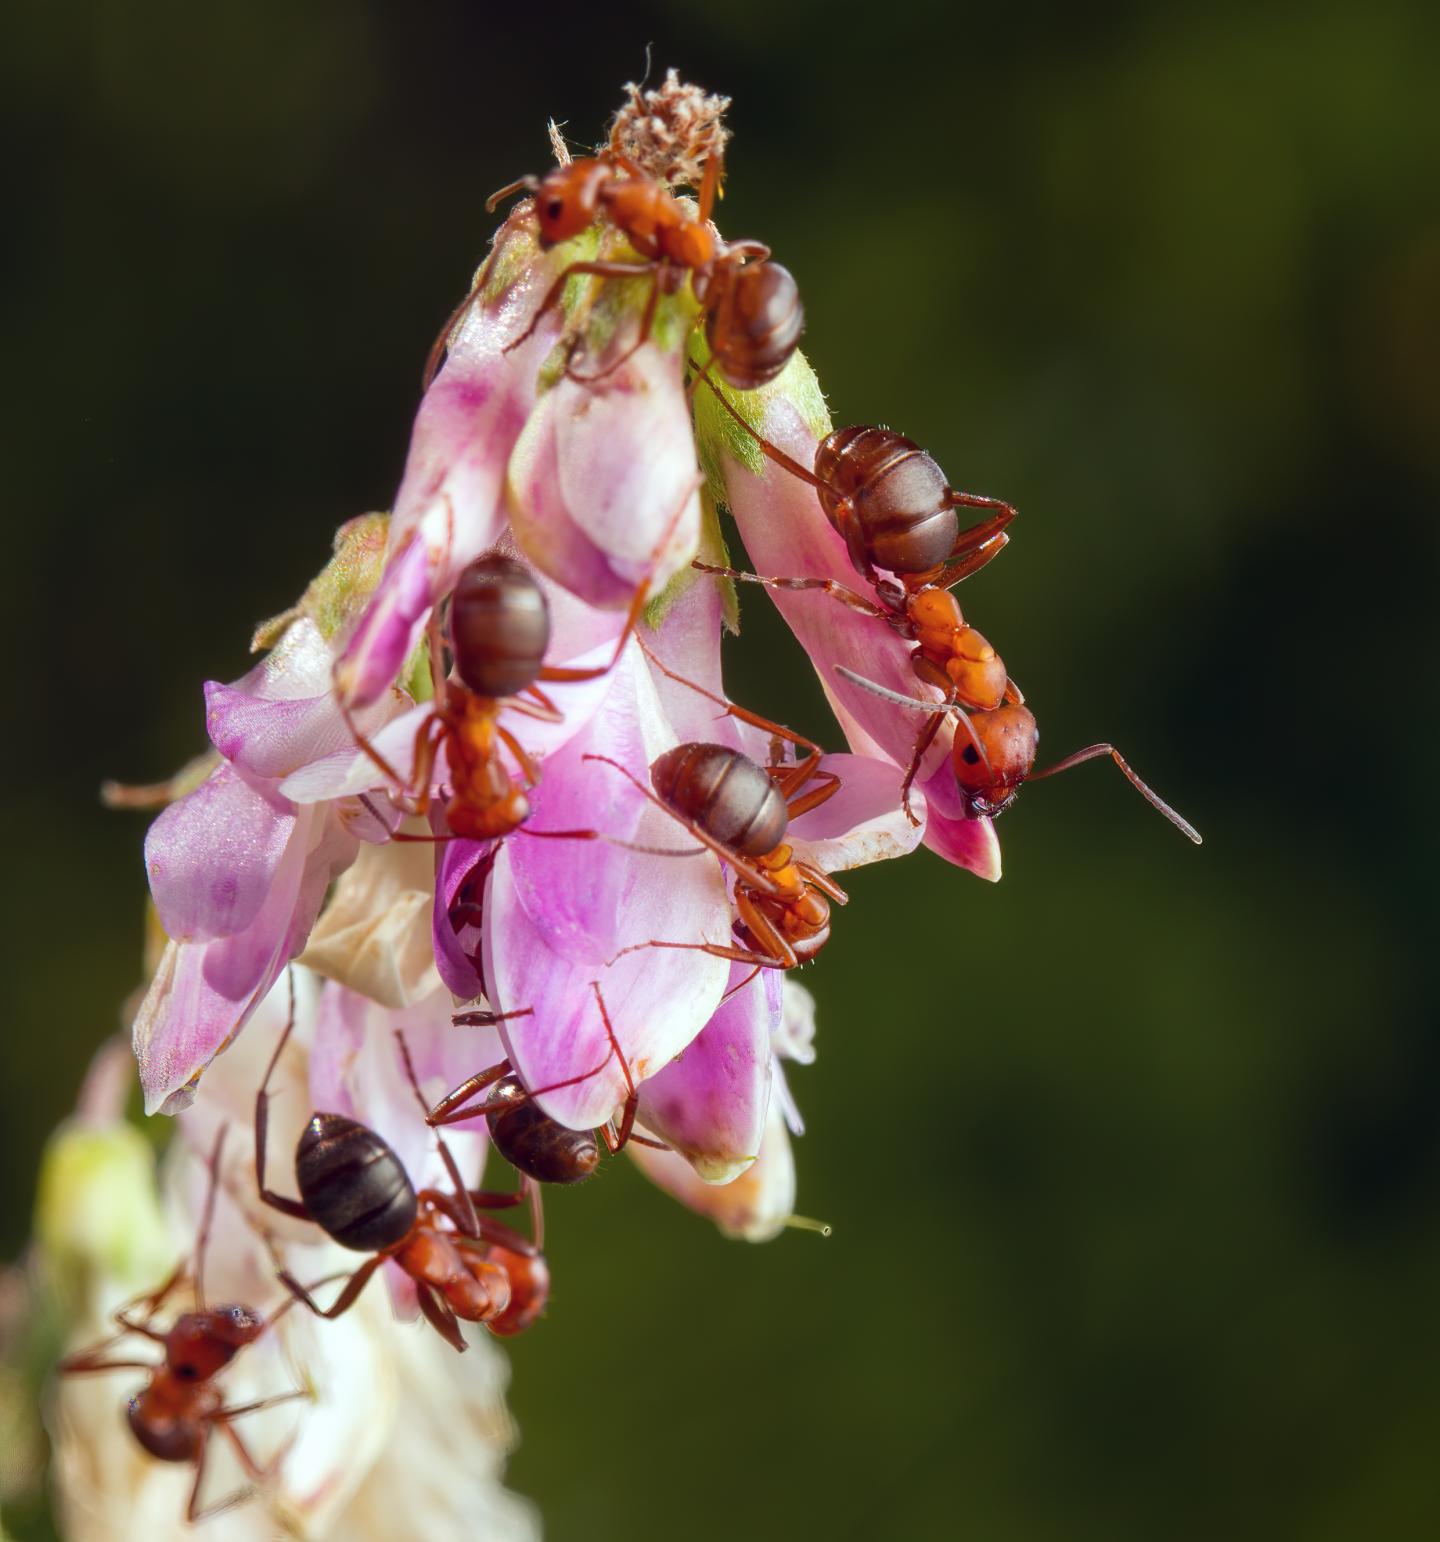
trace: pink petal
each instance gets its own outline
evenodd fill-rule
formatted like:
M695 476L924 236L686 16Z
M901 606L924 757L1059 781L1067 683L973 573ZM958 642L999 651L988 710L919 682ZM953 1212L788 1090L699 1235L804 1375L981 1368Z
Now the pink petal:
M772 1099L758 1159L732 1182L718 1186L706 1183L696 1170L678 1153L657 1151L634 1144L626 1149L651 1181L696 1212L711 1218L725 1236L755 1242L768 1241L781 1233L792 1216L796 1191L794 1158L779 1101Z
M280 975L287 961L301 952L331 882L353 858L358 844L340 823L311 808L300 811L263 903L246 929L211 942L170 943L135 1020L132 1035L148 1112L176 1113L193 1099L195 1083L209 1062L229 1044Z
M920 843L927 808L922 794L912 795L912 808L922 824L914 826L902 812L900 788L902 773L890 760L839 754L823 757L822 769L839 775L840 789L823 804L794 820L787 837L794 845L798 856L829 873L905 855Z
M732 914L717 862L707 854L685 857L646 856L611 844L538 839L521 833L504 842L485 899L484 974L497 1009L533 1008L535 1013L502 1029L508 1053L528 1086L538 1089L587 1072L607 1061L609 1046L590 986L599 981L624 1054L637 1083L655 1072L694 1038L719 1004L729 964L695 949L644 949L609 963L625 946L657 940L728 942ZM674 819L639 794L614 768L582 758L592 749L613 757L647 785L650 761L675 743L636 647L630 648L603 706L581 732L550 760L535 796L530 824L537 829L593 829L666 850L685 849L693 844ZM592 1128L608 1117L626 1093L623 1071L611 1058L594 1077L539 1099L549 1114L574 1128Z
M965 814L948 757L923 782L928 811L924 840L925 845L947 861L992 882L999 881L1002 875L1000 847L992 820L987 817L972 818Z
M648 577L655 593L695 555L700 533L699 477L679 357L649 343L596 384L562 378L539 401L515 447L508 475L514 533L525 555L553 579L595 607L619 609L629 605L639 582Z
M477 302L451 344L446 362L421 402L390 528L390 553L382 580L342 659L337 680L347 699L357 706L377 700L398 673L419 640L432 604L449 591L463 567L497 543L504 527L503 482L508 457L535 402L537 371L553 345L563 317L558 306L527 341L507 354L503 348L525 329L565 254L537 255L532 234L522 222L510 221L498 235L489 273L501 277L512 269L517 276L505 288Z
M706 1183L729 1184L756 1159L764 1132L772 1077L771 1033L780 1021L781 982L777 971L754 972L750 965L733 964L727 989L734 990L689 1046L642 1085L639 1106L640 1123L686 1158Z
M163 811L146 833L145 860L152 894L166 934L178 942L200 942L226 937L251 927L266 901L295 830L295 807L277 795L253 787L228 767L222 765L199 787Z

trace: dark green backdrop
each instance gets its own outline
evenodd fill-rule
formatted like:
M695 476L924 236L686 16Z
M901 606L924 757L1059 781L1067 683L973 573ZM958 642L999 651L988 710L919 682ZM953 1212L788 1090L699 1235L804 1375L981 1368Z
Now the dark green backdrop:
M991 1539L1433 1538L1439 1525L1440 1048L1432 990L1435 500L1440 471L1440 137L1434 103L1440 14L1422 1L1207 7L760 4L535 6L84 0L8 12L0 84L6 143L4 615L11 626L4 838L3 1249L22 1246L38 1149L138 974L142 822L97 808L100 778L161 776L201 744L201 680L239 674L252 621L281 609L323 559L336 523L393 495L428 342L484 247L488 190L547 161L546 115L593 140L645 51L736 97L725 231L768 240L804 287L810 350L840 421L888 421L923 441L959 483L1019 504L1015 543L965 599L1038 708L1050 752L1109 736L1208 836L1195 852L1102 765L1028 791L1000 824L1008 876L993 889L926 856L855 876L852 904L809 982L821 1001L820 1063L792 1079L812 1130L800 1147L802 1209L835 1223L831 1241L795 1234L760 1250L723 1242L621 1164L551 1207L555 1290L550 1320L514 1348L518 1487L542 1499L553 1538L936 1537ZM818 690L762 599L750 597L730 676L736 696L824 734Z

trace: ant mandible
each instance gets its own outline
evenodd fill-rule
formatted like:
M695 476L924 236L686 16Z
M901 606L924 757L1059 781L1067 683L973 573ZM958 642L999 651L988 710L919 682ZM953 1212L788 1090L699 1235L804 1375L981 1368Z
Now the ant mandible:
M203 1287L204 1258L213 1219L220 1161L227 1127L220 1126L209 1161L209 1185L194 1252L192 1281L195 1309L180 1315L165 1332L155 1328L155 1317L191 1271L183 1261L161 1287L119 1308L113 1315L119 1331L99 1344L66 1357L57 1367L61 1375L75 1375L129 1369L149 1371L149 1381L127 1404L127 1422L141 1447L161 1462L193 1464L195 1474L185 1514L192 1524L227 1510L251 1496L248 1486L202 1509L199 1503L210 1437L218 1429L226 1436L250 1484L260 1484L272 1477L280 1455L265 1467L257 1462L233 1424L237 1419L311 1394L303 1388L245 1404L226 1405L215 1379L243 1348L253 1343L294 1304L288 1300L267 1320L242 1304L207 1307ZM111 1349L133 1334L163 1346L163 1362L111 1357Z
M341 1114L313 1112L296 1146L295 1175L301 1198L291 1199L266 1187L265 1172L270 1079L294 1025L293 1006L257 1096L255 1112L256 1182L261 1201L284 1215L314 1222L342 1247L373 1255L350 1276L331 1307L321 1310L308 1289L282 1267L277 1273L287 1289L315 1315L332 1320L350 1309L381 1264L391 1259L415 1281L420 1309L442 1337L458 1351L466 1348L457 1319L482 1323L501 1336L521 1332L542 1312L550 1280L538 1238L534 1242L476 1210L506 1208L521 1202L525 1195L468 1190L443 1136L436 1140L455 1192L416 1188L394 1151L377 1132ZM407 1075L423 1114L428 1112L403 1034L395 1034ZM537 1235L541 1227L537 1202L534 1213Z
M962 732L956 732L951 753L953 773L968 817L997 816L1012 804L1022 783L1053 776L1107 754L1141 795L1195 844L1203 844L1201 834L1138 776L1112 743L1098 743L1081 749L1039 772L1032 770L1038 751L1039 729L1033 713L1021 703L1008 703L991 710L966 713L956 701L923 701L894 692L840 665L836 672L854 684L894 703L931 714L935 725L945 713L954 712ZM935 730L927 728L926 746Z
M604 279L649 278L650 287L635 343L599 374L572 377L596 381L621 366L649 338L660 295L677 293L687 274L703 314L707 339L718 370L736 389L753 390L779 375L795 352L805 321L797 284L788 270L769 259L769 248L753 240L724 243L710 222L723 171L719 154L707 158L696 213L612 145L594 156L570 161L538 179L526 176L500 189L486 201L487 213L515 192L531 191L542 250L579 235L602 214L639 254L641 261L576 261L559 273L524 332L505 346L507 352L523 344L560 299L570 278L581 274ZM436 338L424 380L428 387L447 342L475 298L474 289Z
M539 1183L572 1184L591 1177L599 1163L599 1143L593 1130L573 1130L544 1113L535 1100L543 1094L581 1083L600 1073L613 1056L619 1063L628 1093L620 1117L601 1127L600 1134L609 1153L616 1154L631 1141L660 1150L671 1149L634 1131L639 1094L627 1061L620 1046L598 983L591 982L610 1047L605 1058L589 1072L528 1092L508 1059L471 1077L440 1100L426 1116L432 1128L484 1115L496 1150L524 1176ZM505 1017L529 1015L531 1008L512 1013L468 1012L454 1016L454 1024L488 1026ZM489 1089L489 1096L479 1103L471 1101Z

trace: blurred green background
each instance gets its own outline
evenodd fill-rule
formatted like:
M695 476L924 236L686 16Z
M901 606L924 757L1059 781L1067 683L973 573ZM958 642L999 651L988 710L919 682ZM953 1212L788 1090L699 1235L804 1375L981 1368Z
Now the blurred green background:
M552 1316L515 1347L516 1487L541 1499L552 1538L793 1536L1011 1539L1432 1538L1440 1525L1440 1042L1433 995L1436 500L1440 469L1440 12L1422 0L1198 7L889 5L867 14L793 0L537 7L85 0L7 10L0 70L5 127L6 619L10 626L0 1091L4 1255L23 1246L39 1148L139 974L142 820L99 810L99 780L163 776L202 743L200 682L241 673L251 624L293 600L346 516L387 504L398 479L427 345L485 247L489 190L547 162L546 116L592 142L646 54L736 98L725 232L764 238L799 277L810 315L806 342L840 422L888 421L926 444L959 485L1012 499L1023 511L1011 549L963 597L1038 709L1049 754L1109 737L1208 837L1196 852L1102 765L1027 791L1000 825L1007 876L993 889L924 855L858 876L833 944L805 979L821 1001L820 1062L791 1079L807 1116L799 1206L836 1227L754 1249L724 1242L621 1164L551 1205ZM803 658L756 596L729 675L735 695L824 735L828 722ZM47 1534L33 1505L13 1517L24 1537Z

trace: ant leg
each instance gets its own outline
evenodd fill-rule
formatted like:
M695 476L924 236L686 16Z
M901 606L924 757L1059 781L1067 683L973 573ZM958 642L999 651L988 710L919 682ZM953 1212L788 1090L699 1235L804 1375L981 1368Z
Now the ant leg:
M698 198L698 218L701 224L709 222L717 198L722 196L723 158L721 152L717 150L708 155L705 162L702 181Z
M104 1372L116 1369L132 1369L153 1372L160 1368L156 1362L126 1359L102 1359L104 1351L125 1335L113 1335L102 1344L63 1358L55 1367L59 1375L71 1375ZM162 1339L163 1335L154 1335L158 1339Z
M617 359L596 373L585 375L575 372L567 358L565 370L567 377L576 383L589 384L605 379L619 369L635 355L650 337L661 291L662 273L669 266L662 261L656 264L649 294L640 321L636 339Z
M1009 535L1002 533L985 543L962 560L947 565L928 580L934 587L948 589L982 569L1009 544Z
M986 751L968 714L954 700L930 701L909 697L885 687L843 666L836 666L836 674L873 694L902 706L933 714L953 713L958 728L962 727L969 738L987 778L993 781L993 771Z
M691 498L701 484L697 482L688 487L652 551L646 572L632 595L625 622L618 637L614 654L606 665L584 670L548 666L541 669L538 679L553 683L586 681L604 676L616 667L649 599L655 571L682 518Z
M754 897L738 886L735 893L735 905L740 920L762 948L768 950L771 961L770 966L785 969L796 967L798 960L791 945L755 902Z
M309 1288L305 1287L285 1268L278 1269L278 1277L294 1297L315 1315L328 1320L337 1318L352 1307L371 1278L389 1255L377 1253L360 1266L350 1277L346 1285L330 1308L321 1310L309 1292L325 1281L317 1281Z
M503 1012L496 1012L487 1009L459 1013L452 1016L451 1021L453 1026L493 1026L502 1021L533 1015L533 1007Z
M306 1388L297 1388L282 1394L278 1394L244 1404L224 1406L213 1411L208 1417L211 1422L218 1424L290 1402L311 1397L311 1392ZM264 1470L257 1467L252 1476L260 1476Z
M257 1191L262 1202L283 1214L299 1219L311 1219L308 1210L302 1201L286 1197L268 1188L265 1181L268 1129L269 1085L276 1066L293 1031L295 1020L295 992L293 967L287 971L289 987L289 1016L269 1063L260 1089L257 1093L254 1120L255 1164Z
M495 726L495 733L512 753L529 786L533 787L537 785L541 775L539 767L530 755L523 748L513 734L497 722Z
M431 345L422 374L422 393L428 391L438 373L441 361L454 335L466 319L482 288L488 273L488 259L478 273L470 289L450 313ZM524 183L517 183L502 191L501 196L517 190Z
M460 1210L460 1218L456 1221L461 1230L472 1236L478 1234L478 1219L456 1160L444 1139L437 1131L436 1137L437 1147L455 1192L455 1198ZM395 1033L406 1075L421 1111L422 1116L429 1124L429 1111L416 1074L408 1044L402 1031L397 1029Z
M793 820L821 805L838 792L842 784L838 773L821 770L809 771L802 779L796 774L804 768L805 762L789 769L785 777L781 778L778 783L783 795L788 787L797 787L812 777L821 780L823 784L798 797L787 797L788 818ZM781 768L772 767L772 772Z
M467 1348L456 1317L453 1311L427 1282L417 1282L417 1301L423 1314L444 1340L462 1354Z
M638 278L653 272L655 264L651 262L626 263L615 261L590 261L570 264L555 279L531 321L522 333L506 345L502 351L508 353L523 344L535 331L544 315L558 303L571 276L584 275L607 279Z
M491 1113L501 1113L518 1106L522 1099L510 1098L497 1102L489 1100L466 1107L461 1107L513 1069L507 1060L470 1078L444 1097L426 1114L427 1124L436 1125L459 1122ZM523 1098L527 1101L548 1093L585 1082L602 1071L614 1052L612 1048L601 1062L587 1072L526 1092Z
M913 812L911 802L911 790L925 755L936 736L943 720L940 716L934 715L923 727L917 737L912 755L901 784L901 805L908 822L913 826L918 826L920 822Z
M808 862L798 862L797 867L805 881L825 894L828 898L842 906L848 904L848 894L832 881L829 875Z
M748 885L765 893L779 897L781 891L771 876L753 863L707 833L693 821L684 818L646 787L624 766L607 756L587 752L582 758L607 764L622 774L641 795L684 827L692 836L730 866ZM677 946L698 946L702 945L677 944Z
M762 453L793 475L819 490L830 490L815 474L786 453L762 437L730 401L711 376L707 365L699 364L692 358L687 362L707 384L725 410L755 442Z
M1124 775L1142 796L1195 844L1203 844L1203 839L1197 830L1176 811L1161 799L1131 768L1117 749L1109 743L1100 743L1078 750L1055 764L1039 772L1032 772L1028 779L1032 781L1055 775L1093 759L1109 755Z
M893 625L897 619L895 613L878 605L833 579L764 576L728 567L708 564L697 560L691 564L697 570L714 576L727 577L733 580L755 583L770 588L788 591L820 590L861 614L884 620Z
M806 750L808 754L779 781L781 792L788 798L816 774L823 752L814 741L786 727L723 698L669 668L642 638L638 638L638 644L652 664L668 678L687 687L720 707L723 713L766 731L775 738ZM827 798L838 788L838 777L834 786L824 791Z
M627 1089L627 1093L619 1125L612 1119L600 1131L611 1155L618 1153L631 1138L638 1104L638 1090L609 1016L598 981L591 981L592 986L612 1055L618 1060Z
M203 1286L204 1261L213 1223L222 1153L229 1126L223 1122L218 1129L212 1152L208 1162L209 1182L194 1254L194 1289L197 1310L203 1312L206 1308Z

